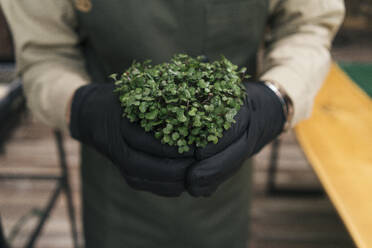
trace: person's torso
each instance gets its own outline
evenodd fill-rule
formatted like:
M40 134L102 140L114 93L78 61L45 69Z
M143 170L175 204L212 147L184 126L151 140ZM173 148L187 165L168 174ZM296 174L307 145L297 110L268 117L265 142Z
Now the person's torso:
M151 59L155 64L167 61L173 55L177 53L185 53L192 56L205 55L212 61L223 55L239 66L246 66L250 74L255 74L256 66L256 54L264 33L268 11L269 0L122 0L84 0L91 3L91 7L88 12L77 11L79 31L82 41L82 48L84 49L89 72L94 80L107 80L107 76L113 73L122 73L135 60L140 61Z
M268 0L79 0L87 3L91 1L91 7L88 12L77 11L80 33L88 71L93 83L109 82L108 76L112 73L121 73L135 60L140 61L151 59L155 64L167 61L175 53L185 53L192 56L205 55L212 61L223 55L239 66L247 66L249 74L254 74L256 69L256 55L264 32L268 9ZM84 217L84 229L87 247L175 247L226 247L245 248L248 237L248 211L250 191L250 175L251 167L249 162L240 169L238 173L222 184L215 194L207 198L195 198L185 193L177 198L159 197L146 192L133 190L125 183L118 170L105 158L92 149L83 146L82 161L82 173Z

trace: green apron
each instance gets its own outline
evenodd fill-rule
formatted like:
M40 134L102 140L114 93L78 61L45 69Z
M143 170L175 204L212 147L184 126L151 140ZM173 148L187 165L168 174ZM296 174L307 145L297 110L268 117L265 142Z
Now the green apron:
M175 53L186 53L192 56L205 55L212 61L223 55L236 64L247 67L250 74L254 75L256 70L256 54L263 37L268 9L268 0L92 0L92 9L86 13L78 11L79 31L82 41L81 46L86 59L87 69L95 83L109 82L108 75L112 73L121 73L135 60L140 61L151 58L154 63L166 62ZM248 237L249 205L251 185L251 167L249 161L232 177L219 187L218 191L209 198L194 198L185 193L177 198L166 198L145 192L133 190L127 185L117 169L105 158L90 148L82 146L82 157L83 222L86 248L136 248L140 247L147 248L163 247L190 248L242 248L247 246Z

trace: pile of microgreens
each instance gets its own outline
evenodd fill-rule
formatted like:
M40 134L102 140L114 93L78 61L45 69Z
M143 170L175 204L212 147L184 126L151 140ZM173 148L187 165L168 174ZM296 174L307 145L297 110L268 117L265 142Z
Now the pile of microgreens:
M152 65L150 59L141 63L136 61L119 77L115 74L109 76L115 80L115 92L118 94L123 111L123 115L133 122L139 123L147 132L153 132L156 138L169 145L176 145L180 154L189 150L190 146L205 147L209 141L216 144L223 135L223 131L229 129L235 121L234 117L243 104L246 93L242 81L249 76L245 75L246 68L240 69L224 57L211 63L205 62L205 58L201 56L194 58L184 54L177 54L169 62L156 65Z

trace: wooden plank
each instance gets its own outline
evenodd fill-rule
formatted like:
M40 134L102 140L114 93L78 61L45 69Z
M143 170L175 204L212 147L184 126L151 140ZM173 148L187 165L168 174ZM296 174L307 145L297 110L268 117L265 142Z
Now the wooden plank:
M333 65L326 81L316 98L313 114L311 118L299 124L296 128L296 134L308 158L337 209L358 246L362 248L372 247L372 237L371 233L372 227L372 152L372 100L345 75L337 65Z

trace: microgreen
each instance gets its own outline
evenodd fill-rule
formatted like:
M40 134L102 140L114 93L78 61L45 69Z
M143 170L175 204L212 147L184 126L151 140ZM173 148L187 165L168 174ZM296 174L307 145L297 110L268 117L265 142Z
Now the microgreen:
M205 147L209 141L216 144L223 135L223 131L229 129L235 121L234 117L242 106L246 95L242 80L249 77L245 74L246 68L240 69L224 57L211 63L203 62L206 58L201 56L194 58L184 54L174 55L170 62L156 65L152 65L150 60L142 62L135 62L120 76L114 74L110 76L115 82L115 91L118 95L124 114L131 122L139 123L147 132L153 132L156 138L165 144L177 146L180 153L189 151L191 144L200 147Z

